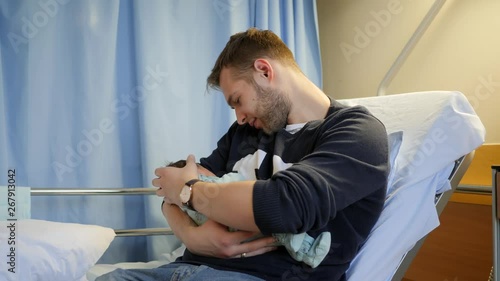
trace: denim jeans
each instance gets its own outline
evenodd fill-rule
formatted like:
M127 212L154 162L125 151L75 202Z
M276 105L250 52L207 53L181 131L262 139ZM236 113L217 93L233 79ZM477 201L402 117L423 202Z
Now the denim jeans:
M171 263L152 269L118 269L98 277L95 281L161 281L211 281L262 281L264 280L247 274L237 272L218 270L202 265L201 266L182 263Z

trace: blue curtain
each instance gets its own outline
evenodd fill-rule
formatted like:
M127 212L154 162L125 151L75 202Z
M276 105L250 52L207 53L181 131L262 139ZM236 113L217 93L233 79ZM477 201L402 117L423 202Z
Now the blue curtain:
M5 185L7 181L7 169L15 168L17 186L78 188L101 187L150 187L155 168L193 153L198 158L208 155L235 118L220 93L206 93L206 79L216 58L231 34L253 27L272 30L281 36L294 53L304 73L321 88L321 66L315 0L278 1L217 0L137 1L62 0L18 1L0 0L0 174L0 184ZM32 197L32 218L66 222L76 222L121 228L165 227L166 223L160 211L161 198L136 196L59 196L59 197ZM142 261L157 258L159 254L176 248L180 243L174 237L132 237L115 239L101 262Z

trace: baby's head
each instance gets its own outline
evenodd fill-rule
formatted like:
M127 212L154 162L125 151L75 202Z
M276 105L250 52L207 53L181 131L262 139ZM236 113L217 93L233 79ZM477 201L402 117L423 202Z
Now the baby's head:
M216 176L212 172L202 166L198 163L196 163L198 169L198 173L205 176ZM165 166L170 167L182 168L186 166L186 160L180 160L176 162L172 162L169 164Z

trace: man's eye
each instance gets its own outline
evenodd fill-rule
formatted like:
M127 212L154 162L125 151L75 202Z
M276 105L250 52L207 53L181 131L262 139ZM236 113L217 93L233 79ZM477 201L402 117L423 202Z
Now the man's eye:
M232 99L232 101L230 107L231 109L235 109L235 106L240 104L240 97L236 98L238 99Z

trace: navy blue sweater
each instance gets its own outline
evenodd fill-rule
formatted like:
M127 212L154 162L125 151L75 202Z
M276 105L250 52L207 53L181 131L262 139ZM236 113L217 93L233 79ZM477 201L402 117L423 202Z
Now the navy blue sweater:
M314 269L292 259L283 247L268 253L243 259L223 259L199 256L192 253L187 250L180 259L184 262L207 265L216 269L229 270L247 273L268 280L345 280L345 273L382 211L386 190L388 170L388 151L387 136L384 125L363 107L346 107L333 100L325 119L308 122L298 131L293 134L284 129L272 135L268 135L247 125L240 126L235 123L219 141L217 147L209 157L200 159L201 164L219 176L232 171L246 173L245 177L256 178L253 193L253 205L255 222L263 234L280 233L297 233L306 232L314 238L324 231L331 231L332 241L330 252L323 262Z

